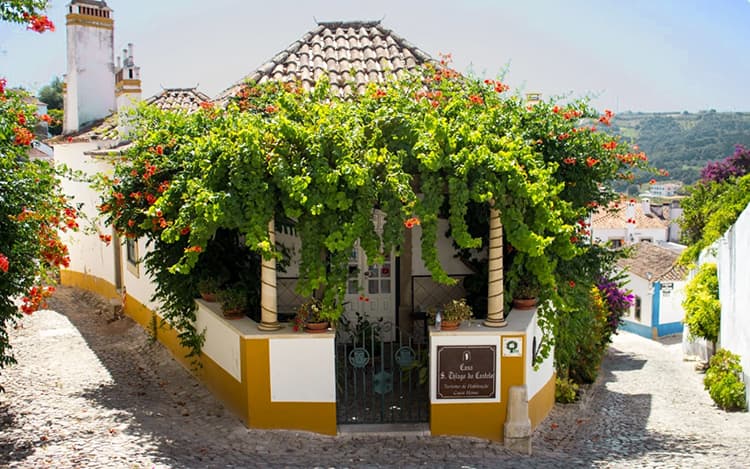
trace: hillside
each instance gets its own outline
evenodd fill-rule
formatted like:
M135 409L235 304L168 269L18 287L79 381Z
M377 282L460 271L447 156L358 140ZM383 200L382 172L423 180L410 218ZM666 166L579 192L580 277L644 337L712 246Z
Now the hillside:
M700 171L707 162L721 159L733 153L735 144L743 144L750 148L750 112L724 112L708 111L697 113L654 113L624 112L616 116L612 121L611 130L630 139L644 151L655 166L667 169L670 174L670 179L680 180L687 184L695 182L700 177ZM643 182L649 178L644 176L639 182Z

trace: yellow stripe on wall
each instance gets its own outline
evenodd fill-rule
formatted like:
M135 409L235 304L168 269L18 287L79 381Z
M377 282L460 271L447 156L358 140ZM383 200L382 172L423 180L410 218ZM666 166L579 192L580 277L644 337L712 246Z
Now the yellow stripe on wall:
M556 373L553 372L550 379L534 396L529 399L528 405L529 417L531 422L532 430L536 428L546 417L553 408L555 401L555 393Z
M186 356L189 350L181 346L175 330L165 322L156 332L156 339L169 350L173 357L199 380L234 413L247 423L247 398L246 387L234 378L208 356L202 354L198 361L199 367L193 366ZM61 270L61 284L75 287L90 291L108 298L120 298L114 285L103 279L93 276L69 270ZM128 294L126 298L125 314L139 324L153 335L152 318L155 313L140 302L135 298ZM160 323L158 315L156 320Z
M271 402L269 341L266 337L257 339L245 339L241 340L242 368L243 381L247 382L247 405L249 412L249 426L253 428L278 429L296 429L332 435L337 435L336 418L336 404L332 402L313 403L309 402ZM295 370L289 370L292 374Z
M506 418L509 387L524 384L525 360L523 356L517 357L502 357L502 351L498 349L498 356L501 378L500 387L501 401L497 403L480 403L472 404L467 399L467 403L432 404L430 411L430 429L432 435L443 435L472 436L497 441L503 441L503 427Z

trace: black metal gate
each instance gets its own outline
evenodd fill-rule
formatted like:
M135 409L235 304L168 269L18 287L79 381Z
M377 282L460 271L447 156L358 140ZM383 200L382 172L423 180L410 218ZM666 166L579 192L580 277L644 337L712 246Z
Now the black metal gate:
M428 372L429 368L428 348L423 339L418 342L411 336L402 332L392 324L384 321L371 321L365 316L357 314L356 321L348 321L344 318L337 329L336 346L337 424L384 424L429 422Z

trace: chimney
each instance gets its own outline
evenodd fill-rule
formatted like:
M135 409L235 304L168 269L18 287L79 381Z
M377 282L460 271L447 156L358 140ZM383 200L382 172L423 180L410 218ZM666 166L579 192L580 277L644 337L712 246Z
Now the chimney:
M119 122L118 125L120 134L122 138L126 138L131 127L128 123L129 118L128 114L141 99L141 91L140 68L135 65L133 50L134 50L133 44L129 42L127 49L123 49L122 67L117 70L115 88L116 102Z
M642 211L645 217L646 216L651 215L651 206L650 199L648 198L643 198L641 201Z
M64 112L63 132L66 134L78 132L80 128L86 124L108 116L115 110L114 75L114 58L113 35L114 23L111 10L104 1L93 2L85 0L72 0L68 6L68 13L66 17L67 41L67 71L65 75Z

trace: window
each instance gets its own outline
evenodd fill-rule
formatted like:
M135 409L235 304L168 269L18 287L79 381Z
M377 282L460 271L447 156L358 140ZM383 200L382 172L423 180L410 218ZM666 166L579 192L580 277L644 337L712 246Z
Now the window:
M611 244L611 248L616 249L622 248L624 240L621 238L617 238L615 239L610 239L609 242Z
M646 242L650 243L653 242L652 238L642 238L638 241L642 242Z
M138 265L139 261L138 257L138 247L137 240L129 238L126 241L126 260L127 270L135 276L139 278L139 269Z
M640 295L635 297L634 312L634 316L635 320L640 322L641 320L641 299Z

